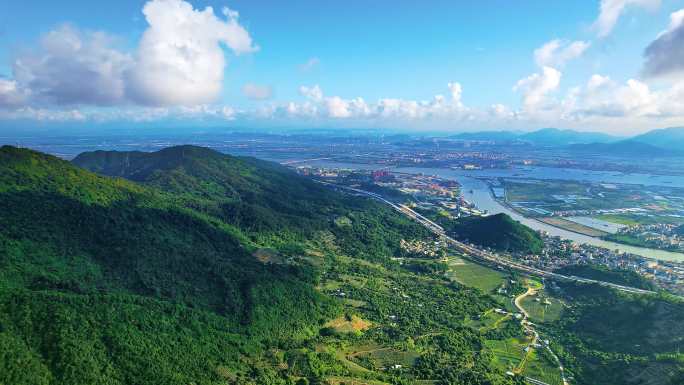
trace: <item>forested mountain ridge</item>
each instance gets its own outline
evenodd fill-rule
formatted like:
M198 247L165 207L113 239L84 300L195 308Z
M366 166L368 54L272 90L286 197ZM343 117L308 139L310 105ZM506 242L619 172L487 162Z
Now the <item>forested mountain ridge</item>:
M54 157L28 150L5 146L0 149L0 264L0 341L6 360L0 360L1 383L98 383L109 377L115 383L175 383L184 378L220 378L203 363L192 364L194 354L208 359L217 348L226 356L216 359L221 362L241 354L240 341L250 336L252 349L258 349L260 341L296 341L317 332L320 323L338 313L340 308L328 297L315 290L315 273L306 265L264 264L252 255L259 246L250 241L237 227L177 203L178 199L170 193L124 180L99 176ZM152 345L168 350L152 354ZM25 370L23 364L35 365L35 370Z
M0 153L0 217L4 225L0 234L4 268L0 272L4 286L81 293L106 292L135 294L168 300L214 311L240 324L252 318L251 293L262 285L270 286L300 279L300 274L284 266L262 264L251 255L257 247L235 227L188 208L174 204L175 198L169 194L120 179L106 178L75 167L57 158L27 150L3 147ZM309 284L299 295L313 300L317 295Z
M299 241L308 237L314 232L328 227L332 219L347 212L350 207L363 210L372 207L363 202L342 199L328 189L277 164L252 158L236 157L219 153L211 149L193 146L176 146L149 153L134 152L98 151L81 154L72 161L77 166L109 176L122 177L173 194L182 205L195 209L238 227L255 240L264 243L277 243L295 239Z
M444 384L448 377L461 376L469 383L511 384L503 373L488 366L490 359L478 334L455 326L493 305L482 295L438 277L421 278L412 273L398 271L391 257L400 253L399 240L428 237L425 229L375 202L334 193L277 165L250 159L237 159L204 149L184 147L194 155L179 162L175 152L165 167L153 166L140 182L98 175L57 158L26 149L3 146L0 153L0 384L293 384L345 376L365 376L404 383L399 375L357 370L333 351L351 336L324 334L326 323L342 315L342 302L320 280L324 273L328 283L353 274L391 281L420 296L426 308L410 307L382 288L364 287L364 295L375 300L355 311L374 321L368 339L387 342L439 327L452 337L443 341L443 364L465 363L458 371L438 372L439 364L427 364L432 345L424 346L424 363L402 376L429 376ZM407 315L401 321L383 324L388 312Z

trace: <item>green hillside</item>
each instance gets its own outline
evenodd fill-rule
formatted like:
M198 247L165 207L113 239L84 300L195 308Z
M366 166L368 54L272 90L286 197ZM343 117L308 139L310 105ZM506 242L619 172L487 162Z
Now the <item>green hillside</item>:
M184 146L137 156L146 161L125 161L140 171L113 173L114 162L105 162L100 158L123 158L113 153L85 154L76 163L131 180L98 175L55 157L28 150L5 146L0 152L0 384L287 384L332 381L336 378L368 378L381 383L410 383L418 379L443 385L458 377L463 384L512 384L512 380L493 367L481 334L461 327L466 320L494 306L492 299L448 281L436 268L413 274L390 259L400 253L400 239L429 239L423 227L374 202L332 192L278 165L246 158L235 158L205 149ZM372 366L363 367L344 354L356 344L406 350L408 369L391 374ZM344 325L344 318L370 320L367 333L343 334L326 325ZM401 349L407 340L432 332L446 336L422 340ZM399 288L411 294L411 302L395 293ZM445 370L456 362L465 363L458 371ZM347 301L340 299L339 288L344 288ZM387 321L391 313L402 318Z
M678 379L684 371L684 358L681 351L684 346L684 325L681 321L684 316L684 303L681 299L663 295L640 296L620 292L596 285L560 283L560 293L572 303L558 323L546 326L546 332L553 334L554 346L569 372L574 375L574 383L584 385L603 384L607 385L658 384L679 384Z
M281 297L282 304L297 303L303 311L301 319L287 318L293 321L292 330L306 326L319 310L328 307L329 301L312 290L313 276L307 278L308 282L301 280L307 275L288 266L262 264L251 255L258 245L247 240L239 229L198 212L176 205L171 195L118 179L105 178L77 168L62 160L32 151L3 147L0 153L0 220L4 225L0 234L0 253L3 257L0 273L2 285L11 288L25 288L33 290L54 290L73 293L123 293L153 297L217 312L236 324L260 324L252 319L261 314L253 300L263 289ZM280 334L283 327L263 332Z
M311 231L326 226L329 216L340 210L340 202L326 189L276 164L251 158L237 158L205 148L193 146L176 146L151 153L103 151L84 153L74 159L73 163L83 168L105 175L125 178L172 193L182 199L185 205L199 210L261 237L275 235L283 237L283 231L298 233L293 235L310 235Z
M193 146L177 146L150 153L130 152L98 152L83 153L73 160L74 164L92 171L107 175L126 178L173 194L181 205L206 214L238 228L253 241L263 246L285 247L295 245L309 238L319 230L332 230L338 235L350 229L330 226L333 219L348 214L351 209L360 220L374 222L375 227L384 229L382 234L370 230L343 237L348 241L345 245L370 258L394 250L399 233L408 227L417 232L416 236L427 235L426 231L412 223L397 219L396 215L388 215L385 208L372 202L344 198L321 185L299 175L281 165L252 158L234 157L205 148ZM387 220L387 226L382 226L379 220ZM355 239L363 242L355 244Z
M539 253L543 246L543 242L540 237L536 232L514 220L509 216L505 214L496 214L494 215L479 217L474 216L463 218L445 223L447 229L454 234L458 238L481 246L503 251L526 253Z
M613 283L627 286L649 290L655 290L656 286L652 281L640 275L632 270L612 269L599 265L569 265L561 268L555 271L556 273L568 276L575 276Z

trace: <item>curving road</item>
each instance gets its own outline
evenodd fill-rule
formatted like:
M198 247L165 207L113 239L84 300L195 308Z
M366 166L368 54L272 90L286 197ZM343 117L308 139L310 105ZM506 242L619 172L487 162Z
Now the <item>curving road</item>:
M640 294L655 294L657 292L617 284L574 276L567 276L531 267L502 257L495 253L483 250L471 245L458 241L446 234L443 228L439 225L408 207L404 205L398 205L386 199L380 195L372 192L322 181L317 182L340 189L368 196L384 203L390 206L397 211L420 223L434 234L446 240L452 247L469 256L482 261L493 264L516 270L532 275L564 281L570 281L584 283L590 283L613 288L625 292Z
M607 282L599 281L573 276L566 276L530 267L502 258L497 255L458 241L448 236L442 227L404 205L398 205L384 198L378 194L346 186L342 186L322 181L317 181L323 184L371 197L389 205L396 210L420 223L436 235L444 238L453 246L467 255L492 263L534 275L562 280L597 284L628 292L644 294L656 294L651 291L619 285ZM525 329L530 331L534 336L531 346L537 344L540 336L529 320L529 313L521 306L522 299L536 291L529 287L526 292L515 298L514 304L523 316L521 323ZM557 355L548 346L544 346L556 360L561 376L562 381L564 385L569 384L565 375L564 368ZM550 385L534 378L525 377L525 380L534 385Z

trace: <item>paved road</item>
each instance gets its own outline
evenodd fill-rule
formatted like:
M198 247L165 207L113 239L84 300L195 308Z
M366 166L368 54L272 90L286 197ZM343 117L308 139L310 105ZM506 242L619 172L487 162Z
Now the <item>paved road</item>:
M319 182L333 187L374 198L390 206L397 211L417 221L436 235L443 238L453 247L471 257L493 264L524 272L532 275L559 280L586 283L591 283L613 288L622 291L641 294L655 294L655 292L602 281L595 280L574 276L567 276L539 269L521 264L502 257L497 254L482 250L454 239L446 234L442 227L408 207L404 205L397 205L378 194L359 189L334 184L326 182ZM529 292L515 300L515 304L524 316L523 326L530 329L534 334L534 340L537 341L539 337L528 320L528 313L519 305L518 300L529 294ZM568 384L563 367L558 357L547 345L546 348L555 359L559 366L562 380L564 385ZM534 385L549 385L537 379L526 377L527 381Z
M535 328L533 323L529 321L529 315L522 305L522 299L528 296L536 294L536 290L529 286L526 292L515 298L514 304L519 311L523 314L523 318L521 321L522 326L534 336L529 346L534 347L538 346L539 342L539 335ZM544 344L544 346L555 360L559 370L562 382L565 385L569 384L565 375L564 368L559 358L552 350L548 344ZM526 377L527 381L534 385L549 385L535 378Z
M447 235L442 227L408 207L404 205L398 205L375 193L346 186L342 186L326 182L319 182L343 190L344 190L371 197L384 203L390 206L399 212L415 220L424 226L434 234L444 239L454 248L471 257L493 264L520 271L532 275L564 281L571 281L583 283L591 283L613 288L621 291L640 294L657 294L652 291L601 281L574 276L567 276L531 267L502 257L495 253L483 250L471 245L458 241Z

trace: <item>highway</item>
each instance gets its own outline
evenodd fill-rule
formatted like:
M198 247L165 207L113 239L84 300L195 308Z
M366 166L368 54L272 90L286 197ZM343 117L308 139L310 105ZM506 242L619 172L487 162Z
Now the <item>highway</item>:
M404 205L397 205L378 194L346 186L342 186L322 181L317 181L323 184L351 192L368 196L380 201L423 225L436 235L445 239L455 248L468 255L487 262L517 270L533 275L572 281L595 283L615 288L619 290L638 293L655 293L650 291L613 284L606 282L592 280L571 276L566 276L533 268L502 258L497 255L474 247L458 241L448 236L442 227ZM535 336L529 346L536 346L540 337L530 321L527 311L520 305L520 300L534 291L529 287L526 293L516 298L515 305L524 317L521 323L525 329L531 332ZM557 355L551 349L549 345L544 346L555 359L559 369L563 385L568 385L569 383L565 375L564 368ZM532 385L550 385L535 378L525 376L525 380Z
M414 220L420 223L434 234L447 241L448 244L457 250L466 255L484 262L508 268L532 275L562 281L571 281L575 282L596 284L626 292L640 294L656 294L656 292L617 284L574 276L567 276L539 269L522 264L500 256L499 255L456 240L448 235L446 233L442 227L408 207L404 205L398 205L375 193L346 186L339 185L321 181L320 183L340 189L368 196L384 203L390 206L397 211Z

